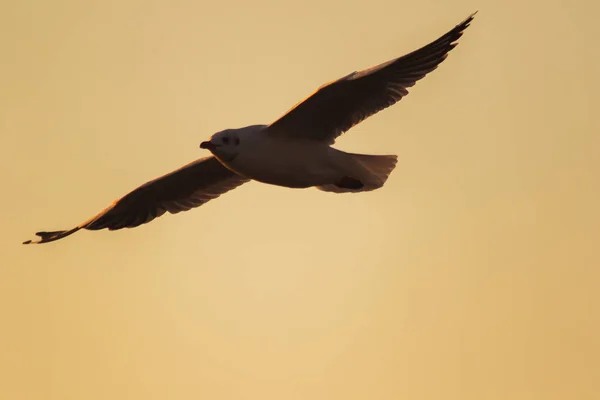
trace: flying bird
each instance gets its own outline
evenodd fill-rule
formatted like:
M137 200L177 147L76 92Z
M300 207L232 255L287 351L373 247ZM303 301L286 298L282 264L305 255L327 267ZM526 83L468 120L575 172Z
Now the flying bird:
M338 193L352 193L370 191L381 188L396 165L397 155L368 155L347 153L332 147L336 138L370 116L396 103L408 94L408 89L440 65L474 18L474 13L436 40L410 53L365 70L354 72L322 86L270 125L253 125L237 129L228 129L216 133L200 144L200 148L209 150L212 155L192 162L172 172L144 184L129 193L92 218L69 230L37 232L38 240L26 240L23 244L51 242L68 236L82 229L92 230L132 228L149 222L167 212L174 214L197 207L251 180L291 188L315 187L323 191Z

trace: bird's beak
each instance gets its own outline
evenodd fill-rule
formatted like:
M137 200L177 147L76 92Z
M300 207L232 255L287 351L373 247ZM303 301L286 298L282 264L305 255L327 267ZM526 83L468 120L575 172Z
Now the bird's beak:
M215 150L216 146L210 141L205 141L201 143L199 147L203 149L207 149L207 150L211 151Z

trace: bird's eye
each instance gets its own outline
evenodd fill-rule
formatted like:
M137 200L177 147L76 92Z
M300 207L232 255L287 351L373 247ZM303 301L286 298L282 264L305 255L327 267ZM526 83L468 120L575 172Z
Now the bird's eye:
M229 143L229 139L228 137L224 137L222 140L224 144L228 144Z

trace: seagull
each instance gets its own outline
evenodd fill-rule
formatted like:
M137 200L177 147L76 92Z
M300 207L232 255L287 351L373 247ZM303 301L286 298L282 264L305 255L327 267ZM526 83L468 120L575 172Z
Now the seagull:
M325 192L352 193L371 191L382 187L397 164L397 156L352 154L331 147L339 136L372 115L395 104L408 94L408 89L440 65L474 18L475 12L438 39L410 53L364 70L353 72L339 79L325 84L269 125L253 125L237 129L228 129L216 133L200 144L200 148L208 150L213 155L201 158L165 175L145 183L116 201L97 215L69 230L37 232L38 240L26 240L23 244L52 242L66 237L82 229L91 230L133 228L151 221L167 212L174 214L197 207L251 180L291 188L305 188L314 187Z

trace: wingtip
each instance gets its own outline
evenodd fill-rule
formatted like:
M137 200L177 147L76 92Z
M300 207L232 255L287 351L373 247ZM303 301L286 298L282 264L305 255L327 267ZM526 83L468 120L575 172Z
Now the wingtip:
M471 22L473 21L474 17L478 12L478 10L476 10L476 11L472 13L466 18L461 22L455 26L455 27L452 31L456 33L458 37L462 36L463 32L469 27Z
M30 244L34 244L43 243L46 236L47 236L48 232L36 232L35 235L40 237L40 239L34 240L27 240L21 243L25 245Z
M470 14L463 22L463 24L467 25L471 22L472 22L475 16L478 12L478 10L476 10L476 11Z
M458 22L457 27L462 26L466 27L473 20L475 16L478 12L478 9L470 14L459 23Z
M50 242L61 239L70 235L82 228L78 226L70 230L54 231L49 232L45 231L38 232L34 233L41 238L37 240L28 240L21 243L23 244L37 244Z

